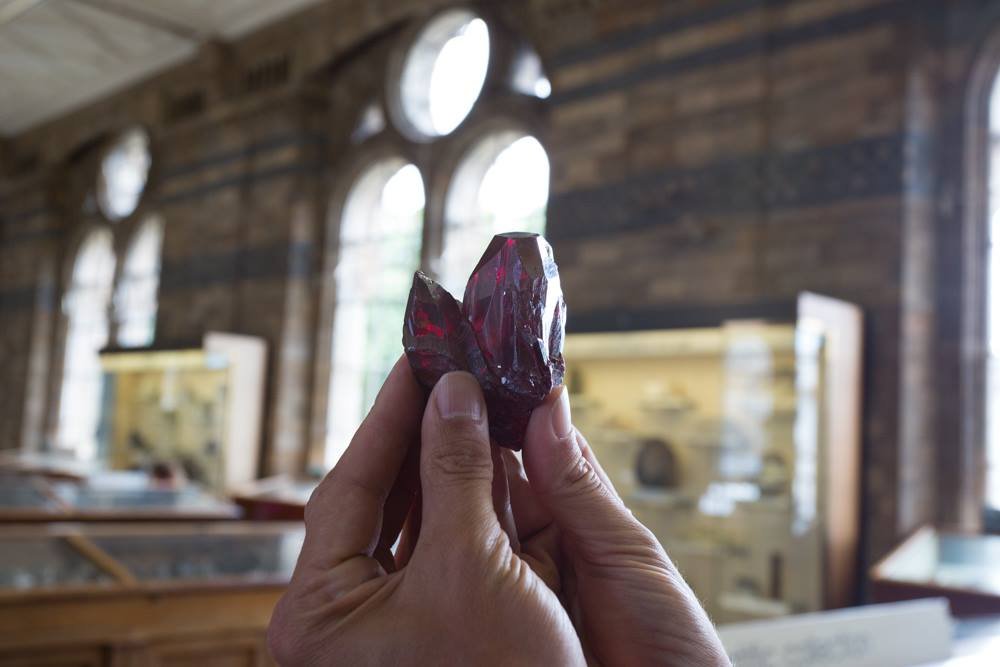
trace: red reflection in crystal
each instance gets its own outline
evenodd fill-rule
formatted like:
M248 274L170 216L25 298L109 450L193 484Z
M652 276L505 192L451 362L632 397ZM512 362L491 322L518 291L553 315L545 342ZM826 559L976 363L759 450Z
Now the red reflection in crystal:
M415 274L404 321L404 349L420 382L430 389L444 373L464 369L475 375L483 389L488 411L491 436L496 444L516 450L521 448L525 429L532 410L563 380L564 362L562 355L566 308L551 247L541 236L525 233L508 233L494 237L469 279L461 306L442 286L420 272Z

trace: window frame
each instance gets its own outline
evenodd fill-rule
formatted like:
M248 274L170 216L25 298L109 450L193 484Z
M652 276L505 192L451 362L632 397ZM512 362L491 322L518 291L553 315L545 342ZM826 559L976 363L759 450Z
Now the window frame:
M381 90L387 128L391 128L407 141L416 144L436 144L460 132L466 128L486 99L496 94L505 85L499 80L509 65L509 56L505 52L505 46L510 40L500 21L486 8L469 4L455 4L441 7L429 13L405 29L390 53ZM487 66L482 86L470 110L452 131L443 135L434 133L430 134L418 127L408 115L401 97L401 83L411 50L418 42L426 29L439 19L452 12L467 12L486 23L489 37Z
M104 349L115 336L112 304L117 275L120 268L119 256L114 229L103 220L97 223L93 222L81 224L71 237L64 259L58 305L60 325L56 343L57 347L55 357L58 362L53 368L52 379L52 408L49 412L50 418L49 438L57 448L61 446L63 405L64 395L63 389L72 327L72 321L64 306L66 299L72 292L75 285L76 269L82 253L88 241L94 234L105 233L109 234L114 264L109 289L109 294L104 309L104 315L107 325L108 334ZM99 449L94 455L99 455Z
M323 225L324 231L317 317L317 332L314 351L314 370L310 411L311 415L309 446L306 458L307 468L311 470L325 470L326 444L328 425L328 409L333 368L333 335L337 305L337 290L336 270L341 258L341 228L346 208L354 186L369 168L385 160L398 159L417 166L424 181L425 199L423 228L419 268L424 271L430 185L427 176L411 146L400 138L384 130L355 146L348 149L326 185L330 194L327 198Z
M968 530L1000 532L1000 512L986 507L987 403L987 376L989 360L989 226L991 155L990 103L1000 70L1000 31L995 31L982 45L972 64L967 81L964 103L964 210L961 221L961 330L959 344L959 389L956 406L959 413L959 463L954 477L938 487L959 494L953 522Z
M394 37L374 98L366 95L358 96L356 108L347 113L342 109L329 113L331 124L344 117L352 119L345 131L345 142L332 146L326 160L330 167L323 186L328 195L324 200L322 254L316 321L308 445L305 461L308 472L325 472L327 417L332 368L334 316L337 289L335 272L340 259L340 226L351 187L369 166L384 158L399 157L419 168L425 186L425 205L419 269L438 278L444 239L446 202L455 173L468 151L487 135L506 129L534 136L547 150L551 143L548 128L549 100L525 92L512 85L518 61L531 46L485 6L450 5L429 13ZM411 136L400 114L397 83L407 52L427 24L450 9L469 9L486 22L490 36L490 57L485 82L473 107L452 133L437 137ZM348 140L364 110L374 103L382 110L386 126L379 132L356 142ZM543 76L549 70L539 54ZM553 179L550 170L550 199Z
M547 156L551 155L549 148L549 138L545 132L542 114L537 111L537 105L529 102L522 106L509 104L503 108L490 110L479 117L446 147L437 166L440 172L439 186L436 193L439 197L439 219L435 231L433 251L427 258L429 273L436 279L442 279L445 238L449 230L449 200L458 175L466 160L481 142L497 134L510 132L534 137L542 146ZM551 158L550 157L549 186L549 201L552 194ZM462 294L454 294L455 298L461 300Z
M63 393L62 388L69 342L70 322L61 305L72 287L76 262L84 243L95 231L103 229L110 232L115 263L109 298L105 310L108 326L108 339L102 350L116 347L118 338L118 317L115 311L115 296L118 292L126 254L143 223L152 218L158 218L161 229L160 257L160 279L157 289L157 307L158 311L162 284L163 255L167 230L167 219L154 204L158 184L159 168L158 149L152 133L147 126L131 122L105 134L103 140L86 158L86 186L76 190L67 216L70 232L61 250L57 321L54 334L50 339L52 363L47 371L47 406L45 424L45 439L57 444L60 435ZM135 130L141 130L146 136L150 162L142 191L134 209L130 214L119 219L108 218L99 201L99 190L104 160L125 134Z
M156 329L159 312L159 299L162 280L163 252L166 225L163 216L156 212L146 212L140 216L135 213L129 217L129 224L120 236L125 237L118 258L111 302L111 329L113 337L109 339L109 344L117 348L127 348L132 349L152 346L156 339ZM119 294L128 278L127 267L136 245L147 226L155 226L159 235L156 289L154 295L153 333L150 342L145 345L135 346L122 344L120 340L121 328L126 319L120 310L118 302Z

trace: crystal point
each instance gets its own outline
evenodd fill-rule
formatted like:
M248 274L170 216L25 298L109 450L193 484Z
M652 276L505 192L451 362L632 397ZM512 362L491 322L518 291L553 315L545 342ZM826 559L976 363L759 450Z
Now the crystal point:
M419 381L429 389L445 373L456 370L467 370L477 378L483 390L487 406L491 437L496 445L520 450L530 415L554 387L562 384L565 367L562 354L565 322L565 304L551 247L541 236L525 233L507 233L493 238L468 281L464 301L461 305L442 287L420 272L415 275L404 320L404 349Z

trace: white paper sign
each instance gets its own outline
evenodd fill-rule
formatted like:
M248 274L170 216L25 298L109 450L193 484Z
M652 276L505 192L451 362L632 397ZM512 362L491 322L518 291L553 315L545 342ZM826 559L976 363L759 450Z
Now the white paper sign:
M948 658L951 653L952 628L947 600L941 598L876 605L802 615L773 620L759 621L721 626L718 632L735 667L906 667Z

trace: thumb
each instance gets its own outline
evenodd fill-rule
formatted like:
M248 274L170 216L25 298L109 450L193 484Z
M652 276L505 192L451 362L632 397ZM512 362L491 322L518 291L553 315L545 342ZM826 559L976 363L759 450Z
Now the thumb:
M561 387L557 396L552 397L535 410L528 425L523 452L524 466L532 487L541 502L551 514L567 541L571 557L582 558L591 563L598 563L610 558L626 544L654 546L655 540L624 505L581 434L572 425L567 391Z
M474 544L491 544L501 533L493 501L493 469L485 403L478 383L470 373L452 372L443 376L432 390L423 419L420 472L423 497L421 542L452 548L456 539L471 539Z

